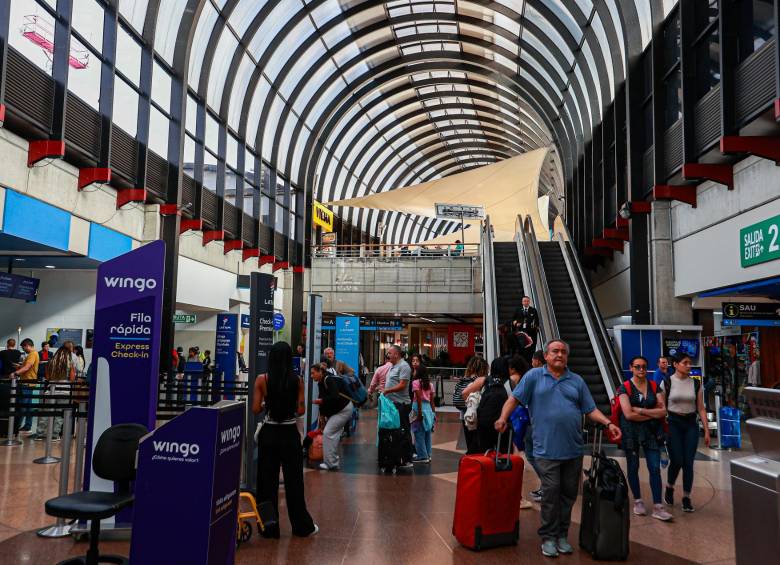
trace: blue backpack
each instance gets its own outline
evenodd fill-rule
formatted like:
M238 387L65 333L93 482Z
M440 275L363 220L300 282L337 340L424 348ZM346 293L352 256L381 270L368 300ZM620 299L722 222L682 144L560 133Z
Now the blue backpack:
M367 402L368 396L366 388L357 376L353 372L346 374L338 375L339 381L339 386L340 394L348 399L357 407L361 407Z
M513 431L513 442L519 451L525 451L526 447L524 441L525 434L527 427L530 422L530 416L528 410L523 406L517 406L510 415L510 421Z

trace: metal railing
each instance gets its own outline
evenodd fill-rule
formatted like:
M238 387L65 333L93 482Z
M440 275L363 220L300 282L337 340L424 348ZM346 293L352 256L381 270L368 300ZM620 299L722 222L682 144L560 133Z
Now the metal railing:
M516 222L516 236L519 246L519 255L521 259L521 272L523 280L523 287L535 305L539 313L540 323L538 344L543 344L552 339L560 337L557 322L537 241L532 220L529 215L524 219L518 216Z
M571 245L570 235L566 226L562 224L559 232L555 233L555 238L560 244L563 256L566 263L588 332L596 354L598 364L603 376L605 386L610 399L614 397L617 385L622 381L622 371L618 358L598 309L594 296L588 283L578 257Z
M495 266L493 252L493 230L488 215L484 221L481 236L481 250L483 301L483 330L485 359L492 360L500 354L500 346L498 330L498 321L497 300L495 276Z
M481 278L479 274L479 258L475 256L450 256L430 257L420 256L398 257L394 256L378 258L313 258L310 276L312 292L435 293L481 293Z
M313 257L322 258L359 258L363 259L376 258L390 258L405 259L417 257L479 257L479 244L413 244L374 244L318 245L313 247Z

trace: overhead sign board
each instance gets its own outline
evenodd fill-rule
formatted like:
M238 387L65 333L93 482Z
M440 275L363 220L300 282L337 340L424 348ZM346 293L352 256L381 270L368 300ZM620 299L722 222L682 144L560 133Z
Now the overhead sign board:
M739 326L743 325L754 326L780 326L780 303L755 303L727 302L722 305L723 318L722 325L727 326Z
M483 206L479 206L460 204L435 203L436 217L440 219L447 219L480 220L485 219L485 211Z
M40 279L7 273L0 273L0 297L24 300L27 302L34 302L37 296Z
M174 319L174 323L189 324L195 324L197 319L195 314L174 314L173 321Z
M322 204L316 201L313 201L312 210L312 218L313 224L321 227L325 232L333 232L334 214L329 209Z
M780 215L746 227L740 230L740 254L741 264L743 268L770 261L780 259Z

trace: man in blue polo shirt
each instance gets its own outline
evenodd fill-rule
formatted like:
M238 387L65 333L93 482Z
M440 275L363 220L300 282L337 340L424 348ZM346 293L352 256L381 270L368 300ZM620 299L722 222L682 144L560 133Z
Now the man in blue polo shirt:
M583 413L592 421L607 426L613 438L620 439L620 429L610 423L609 419L597 409L584 379L567 368L569 345L562 341L554 340L546 343L544 353L546 365L528 371L505 403L500 417L494 425L499 432L505 431L510 414L520 403L528 408L533 426L533 452L539 469L542 486L541 518L542 524L538 532L543 541L542 553L549 557L572 553L573 549L567 538L572 508L577 496L581 478L583 453L582 418Z

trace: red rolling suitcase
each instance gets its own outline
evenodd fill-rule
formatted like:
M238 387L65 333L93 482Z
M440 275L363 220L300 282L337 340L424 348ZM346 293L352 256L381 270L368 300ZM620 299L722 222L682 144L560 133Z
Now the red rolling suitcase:
M474 550L478 550L506 545L516 545L519 538L519 517L522 494L523 460L519 455L500 455L496 452L490 452L485 455L467 455L462 458L459 465L454 519L452 532L460 544Z

